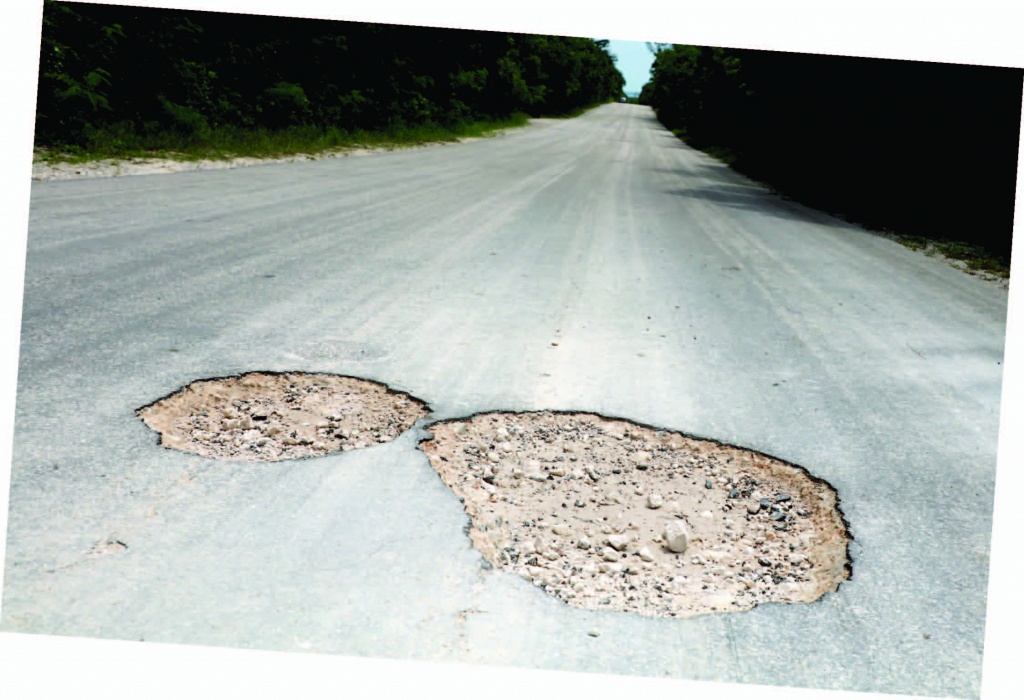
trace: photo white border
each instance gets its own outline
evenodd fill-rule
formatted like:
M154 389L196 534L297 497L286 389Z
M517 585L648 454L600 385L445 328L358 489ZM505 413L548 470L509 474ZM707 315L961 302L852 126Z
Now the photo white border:
M137 0L118 4L599 37L1004 66L1024 67L1024 8L1010 0L976 0L972 2L861 0L854 2L732 0L728 2L644 0L618 4L579 0L518 0L498 8L491 3L466 4L455 0L381 0L365 4L342 0ZM469 698L611 698L680 695L696 698L874 698L897 697L887 695L614 676L240 650L0 633L0 696L8 698L255 698L420 697ZM6 108L0 112L0 174L4 187L4 239L0 269L0 532L6 534L18 352L30 186L31 149L42 0L5 0L0 32ZM1017 589L1024 578L1020 544L1024 539L1024 509L1017 505L1024 490L1024 430L1024 379L1020 285L1011 280L983 682L982 699L1019 697L1024 684L1019 642L1024 620ZM1012 270L1021 270L1024 252L1014 249ZM1017 212L1024 199L1018 177Z

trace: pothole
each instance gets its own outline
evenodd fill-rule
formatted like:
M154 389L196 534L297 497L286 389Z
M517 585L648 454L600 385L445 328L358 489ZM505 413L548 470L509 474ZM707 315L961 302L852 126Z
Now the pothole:
M239 376L195 381L180 390L136 411L146 425L159 433L161 446L215 458L258 461L277 461L321 456L332 452L352 450L390 441L411 427L415 421L430 412L422 401L376 382L330 374L294 372L290 373L252 372Z
M442 422L429 427L434 437L421 445L443 480L462 499L471 522L470 539L493 567L516 573L570 605L582 608L627 611L655 617L686 617L702 613L748 610L763 602L808 603L835 589L851 574L847 548L850 538L833 488L798 467L752 451L589 413L484 413L468 419Z

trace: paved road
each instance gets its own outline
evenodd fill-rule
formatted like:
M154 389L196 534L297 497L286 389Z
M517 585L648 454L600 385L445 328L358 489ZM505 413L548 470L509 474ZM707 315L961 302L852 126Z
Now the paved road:
M674 140L642 106L608 105L571 121L544 122L491 140L348 159L101 180L33 184L2 629L62 634L906 693L976 697L979 688L1006 305L1006 291L881 238L779 198ZM315 460L270 464L220 462L161 449L132 411L192 380L258 369L328 371L383 381L429 402L437 419L496 409L577 409L610 414L750 447L802 465L837 488L853 534L853 579L813 605L767 605L746 613L663 621L566 607L512 574L485 570L463 531L467 517L415 446L415 431L390 444ZM129 546L101 556L89 552L108 537Z

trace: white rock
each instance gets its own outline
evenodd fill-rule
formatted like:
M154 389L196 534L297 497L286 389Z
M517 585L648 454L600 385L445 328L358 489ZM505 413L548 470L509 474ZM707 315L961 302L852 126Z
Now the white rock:
M508 442L504 442L499 444L499 449L501 452L508 453L513 452L514 448L512 444Z
M571 534L571 530L569 526L563 523L559 523L552 527L552 532L557 535L562 536L568 536Z
M534 472L527 474L527 477L535 481L541 482L547 480L548 475L542 472Z
M605 561L600 563L598 568L601 573L618 573L622 572L623 568L622 564L618 563L610 562Z
M459 437L464 437L468 432L467 426L463 423L451 423L452 430L455 435Z
M623 551L632 540L631 536L623 534L614 534L606 537L606 542L618 551Z
M647 498L647 507L651 509L657 509L661 507L664 503L663 498L660 494L654 493L650 493Z
M621 556L618 552L613 549L606 548L602 551L601 555L604 560L608 562L615 562L619 560Z
M565 475L566 471L564 467L560 465L554 465L548 470L550 474L557 477L561 477Z
M497 462L501 460L499 456L495 451L491 451L487 453L487 459L492 462Z
M654 559L653 555L648 547L642 547L638 552L639 557L646 562L652 562Z
M558 552L552 549L548 549L543 552L542 556L547 559L551 561L557 560L560 556Z
M666 522L663 531L663 538L666 545L670 551L677 553L681 553L685 552L688 545L689 537L685 524L677 520Z
M586 536L582 536L577 542L577 546L581 549L587 550L592 546L591 541Z
M700 517L708 519L710 519L714 517L712 511L708 510L707 510L700 512Z

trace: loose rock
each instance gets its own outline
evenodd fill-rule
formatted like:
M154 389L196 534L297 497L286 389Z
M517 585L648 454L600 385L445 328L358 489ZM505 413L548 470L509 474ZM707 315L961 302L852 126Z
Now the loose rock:
M808 602L833 589L846 577L846 534L832 489L795 468L759 454L591 415L543 412L483 414L455 422L466 426L462 436L442 422L430 427L433 439L421 443L436 471L463 500L471 522L470 539L496 568L517 573L568 604L587 609L625 610L653 616L683 617L701 613L745 611L764 601ZM784 493L790 496L792 507L784 501L786 511L810 513L797 520L774 521L757 515L767 509ZM486 452L506 443L514 456L484 468ZM550 541L536 543L537 532L544 532ZM508 439L498 439L497 430L505 427ZM807 559L790 558L797 551Z
M667 548L673 552L678 553L682 553L686 551L688 544L689 536L685 526L682 521L670 521L665 524L662 536Z
M374 442L387 442L406 430L429 410L423 403L404 394L390 391L386 386L370 381L327 374L254 372L236 377L195 381L170 396L138 409L137 413L147 425L161 435L161 445L213 458L255 461L275 461L319 456L360 446L347 443L347 434L358 435L360 430L379 435Z

